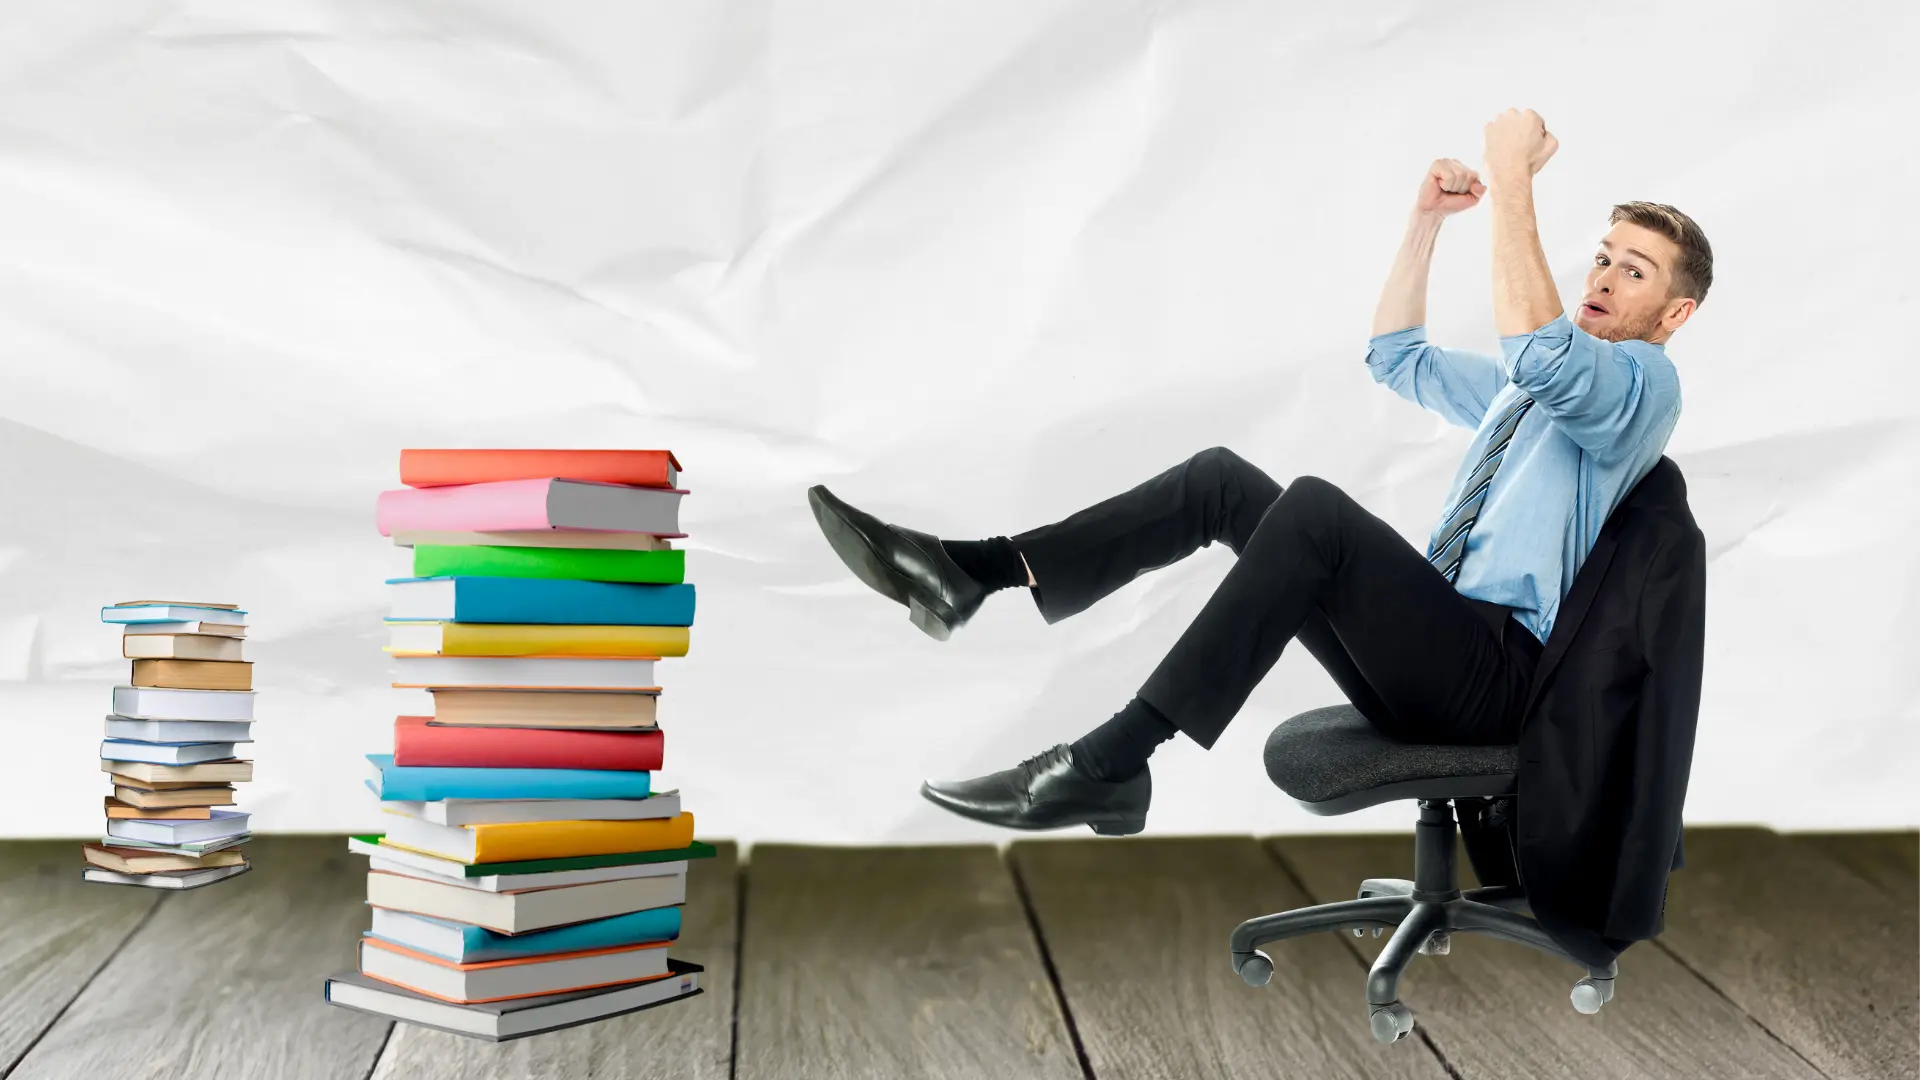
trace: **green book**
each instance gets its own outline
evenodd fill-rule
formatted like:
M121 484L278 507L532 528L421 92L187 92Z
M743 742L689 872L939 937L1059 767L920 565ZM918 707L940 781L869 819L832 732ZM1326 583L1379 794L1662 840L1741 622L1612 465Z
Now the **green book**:
M682 584L685 577L685 551L681 549L638 551L497 546L420 544L414 548L413 571L415 577L478 576L655 584Z
M717 852L710 844L695 840L686 848L638 852L507 862L461 865L463 876L468 877L538 873L600 868L715 857ZM385 834L352 836L356 840L371 845L378 845Z

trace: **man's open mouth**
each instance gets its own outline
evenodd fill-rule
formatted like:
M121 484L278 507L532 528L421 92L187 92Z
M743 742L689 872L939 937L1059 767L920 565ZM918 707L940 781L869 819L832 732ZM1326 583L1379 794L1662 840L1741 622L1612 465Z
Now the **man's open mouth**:
M1588 313L1592 314L1603 315L1608 313L1604 307L1592 302L1584 302L1583 307Z

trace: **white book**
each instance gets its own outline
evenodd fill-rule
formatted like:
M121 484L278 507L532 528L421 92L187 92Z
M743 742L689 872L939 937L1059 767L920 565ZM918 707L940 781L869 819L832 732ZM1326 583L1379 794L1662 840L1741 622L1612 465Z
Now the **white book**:
M123 656L132 659L177 659L234 662L248 661L245 639L229 636L174 634L143 634L123 636Z
M458 1004L565 992L667 975L667 944L653 943L585 953L560 953L552 957L476 965L460 965L408 954L379 939L363 938L359 944L359 970L366 975Z
M684 875L689 867L686 860L561 871L455 877L442 874L426 868L376 857L369 860L369 869L425 878L442 883L483 892L506 893L534 889L555 888L643 878L658 878Z
M237 835L196 842L179 844L166 844L123 837L105 836L100 841L103 845L189 856L197 856L243 844L251 838L251 832L244 832Z
M218 742L232 743L250 742L251 721L147 720L110 715L106 719L106 734L109 738L157 743Z
M383 801L383 811L441 825L460 826L483 824L584 820L639 820L675 817L680 811L681 802L678 791L668 791L637 799L549 799L515 800L451 799L432 801Z
M231 638L245 638L245 625L241 623L226 623L206 621L165 621L141 624L127 624L122 638L151 636L192 635L212 635Z
M116 762L102 759L101 770L117 777L125 777L144 785L160 782L189 782L197 784L224 784L250 781L252 777L252 762L248 760L220 761L173 766L142 762Z
M134 719L161 720L168 719L230 721L252 721L255 691L180 689L124 685L113 687L113 712L118 716Z
M384 824L387 843L469 864L477 863L478 835L471 829L459 826L448 826L399 815L391 815Z
M702 967L670 958L672 976L611 987L464 1005L445 1002L347 970L325 981L326 1000L333 1005L494 1043L585 1024L683 999L702 992L698 980Z
M492 892L470 889L431 879L381 871L368 872L368 904L486 927L504 933L515 934L685 902L686 878L684 874L625 879L564 887Z
M234 836L248 831L249 812L213 810L209 819L167 819L111 818L106 823L109 837L142 840L169 846L174 846Z
M440 687L522 687L629 690L656 689L653 659L582 657L479 657L437 656L397 656L393 658L394 686L401 688Z
M415 914L375 907L371 909L371 926L366 935L395 943L413 950L458 963L471 961L465 927L461 924Z
M102 760L140 762L171 765L200 763L233 758L235 743L164 743L111 739L101 742L100 755Z
M249 863L239 865L184 871L159 871L142 874L125 874L94 867L86 869L83 876L86 881L92 882L166 889L190 889L245 873L251 868Z
M242 610L177 604L156 603L135 605L103 607L101 617L103 622L119 624L148 624L170 622L204 621L228 625L247 625L248 613Z
M525 873L466 875L467 865L419 853L349 838L349 851L369 857L369 870L423 878L476 891L498 893L579 885L646 877L665 877L686 874L688 867L687 859L569 870Z

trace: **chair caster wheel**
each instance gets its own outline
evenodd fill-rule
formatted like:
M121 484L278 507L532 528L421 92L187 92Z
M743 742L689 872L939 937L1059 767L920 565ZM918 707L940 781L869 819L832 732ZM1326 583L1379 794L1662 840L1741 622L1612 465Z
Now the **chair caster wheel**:
M1259 987L1268 983L1273 973L1273 965L1269 956L1262 951L1256 949L1252 955L1242 961L1236 970L1246 984L1253 987Z
M1584 977L1575 984L1571 994L1571 1001L1575 1010L1582 1014L1591 1015L1599 1012L1604 1004L1612 998L1612 980L1596 980L1590 977Z
M1412 1013L1404 1004L1396 1002L1388 1005L1375 1007L1371 1017L1372 1032L1376 1040L1382 1043L1394 1043L1410 1033L1414 1025Z

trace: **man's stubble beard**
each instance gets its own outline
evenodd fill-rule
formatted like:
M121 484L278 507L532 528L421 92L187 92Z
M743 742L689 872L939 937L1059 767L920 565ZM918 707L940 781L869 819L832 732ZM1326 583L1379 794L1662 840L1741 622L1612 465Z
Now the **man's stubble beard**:
M1617 319L1610 325L1603 328L1593 336L1607 341L1616 343L1628 340L1648 340L1657 329L1661 320L1660 312L1653 312L1633 323L1624 323Z

